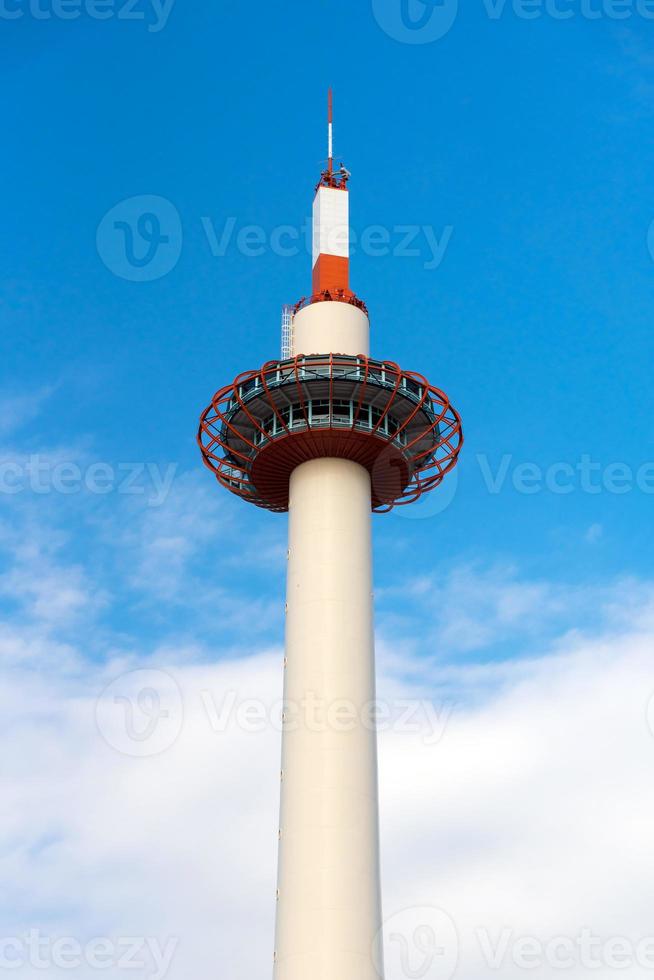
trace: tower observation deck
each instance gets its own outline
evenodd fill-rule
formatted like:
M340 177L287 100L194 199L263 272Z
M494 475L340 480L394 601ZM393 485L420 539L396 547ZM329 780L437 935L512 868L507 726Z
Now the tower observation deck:
M368 310L349 286L349 171L334 166L332 139L332 103L330 91L328 161L316 188L313 210L312 294L296 303L286 333L286 356L244 373L218 390L201 416L198 439L204 462L224 488L259 507L289 514L280 830L274 978L281 980L378 980L382 975L376 735L369 711L375 696L371 537L371 514L409 504L436 488L457 462L463 439L460 417L445 394L422 375L370 355ZM350 706L350 724L336 724L334 705ZM309 700L314 707L309 719L305 707Z

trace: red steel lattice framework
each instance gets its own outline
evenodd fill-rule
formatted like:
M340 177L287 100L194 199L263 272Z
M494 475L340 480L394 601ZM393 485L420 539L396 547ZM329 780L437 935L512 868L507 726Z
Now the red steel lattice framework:
M421 374L404 371L393 362L333 354L318 356L299 356L289 361L267 361L259 371L246 371L216 393L200 420L198 441L205 464L225 488L264 509L287 511L290 474L294 468L307 460L325 456L348 458L363 465L371 474L372 508L377 512L389 511L394 506L412 503L425 493L436 488L456 464L463 442L461 419L444 392L430 384ZM312 388L321 383L323 392L328 382L328 423L313 420L310 405ZM348 424L335 418L334 403L345 380L353 408ZM378 401L382 399L373 422L367 407ZM284 406L293 406L294 423L284 416ZM275 398L275 392L283 392L284 403ZM269 419L262 418L262 408L271 413ZM385 382L378 382L381 370Z

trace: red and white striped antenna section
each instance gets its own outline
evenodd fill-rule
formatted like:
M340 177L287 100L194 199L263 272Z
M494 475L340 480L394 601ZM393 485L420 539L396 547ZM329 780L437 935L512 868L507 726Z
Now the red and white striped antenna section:
M312 291L314 295L327 293L335 298L352 295L349 286L349 196L347 186L350 174L343 165L335 172L333 154L333 93L331 87L328 92L328 165L321 175L313 205L313 274Z

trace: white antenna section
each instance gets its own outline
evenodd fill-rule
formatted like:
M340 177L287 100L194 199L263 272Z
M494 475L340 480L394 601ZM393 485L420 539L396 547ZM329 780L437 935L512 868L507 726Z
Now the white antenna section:
M289 304L282 307L281 330L281 356L282 360L292 358L294 355L293 318L293 308Z
M330 176L333 170L333 93L331 88L329 88L328 95L328 169Z

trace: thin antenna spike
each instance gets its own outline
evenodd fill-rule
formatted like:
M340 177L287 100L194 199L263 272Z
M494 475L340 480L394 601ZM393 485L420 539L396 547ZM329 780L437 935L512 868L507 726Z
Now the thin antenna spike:
M333 172L333 92L331 86L328 90L328 172L330 176Z

